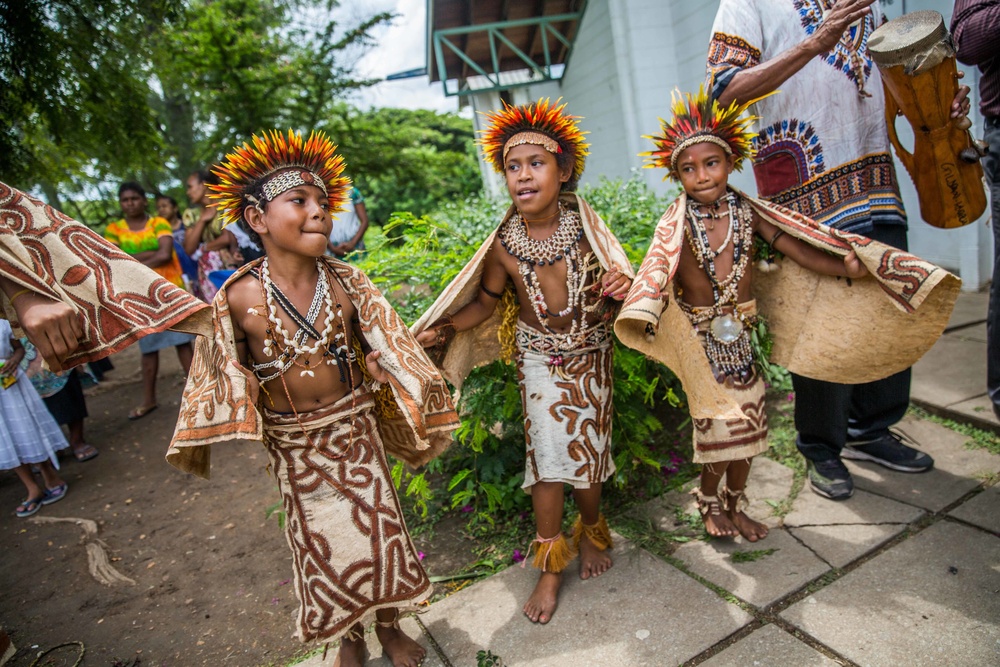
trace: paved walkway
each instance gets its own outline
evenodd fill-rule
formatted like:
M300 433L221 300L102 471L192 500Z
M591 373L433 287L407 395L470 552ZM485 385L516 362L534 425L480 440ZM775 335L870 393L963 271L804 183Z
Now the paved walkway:
M614 549L615 566L598 580L580 581L571 565L556 614L547 627L530 624L520 611L538 576L530 569L510 568L432 605L419 621L407 619L407 629L431 648L425 666L475 667L477 651L487 649L513 666L769 665L964 666L1000 665L1000 486L992 486L1000 474L1000 457L966 446L966 437L933 422L907 417L899 427L937 460L934 470L914 475L890 472L876 466L849 462L859 490L844 503L825 500L805 489L795 497L787 514L775 517L772 508L792 494L793 472L769 459L758 459L753 470L754 516L770 516L771 535L754 545L740 540L684 543L664 560L619 538ZM936 412L963 415L984 424L997 423L984 401L985 294L963 295L948 332L915 369L913 398ZM640 514L666 532L678 529L678 513L694 511L686 495L668 494L640 508ZM333 665L333 650L325 663L316 657L303 665ZM373 657L382 653L374 639L369 645ZM372 659L371 665L389 664L384 659Z

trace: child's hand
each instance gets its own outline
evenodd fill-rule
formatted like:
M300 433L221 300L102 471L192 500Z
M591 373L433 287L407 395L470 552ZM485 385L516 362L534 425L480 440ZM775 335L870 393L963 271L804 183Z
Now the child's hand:
M865 277L869 273L866 267L862 264L855 251L851 250L844 258L844 264L847 277L854 279Z
M77 349L84 332L79 315L73 307L61 301L55 301L32 291L19 298L14 305L20 325L52 371L58 372L64 370L61 361Z
M376 382L383 383L387 382L389 379L389 373L383 368L381 366L378 360L381 355L380 351L372 351L367 354L365 359L367 368L372 377Z
M610 270L606 272L602 278L602 296L609 296L614 299L620 301L625 297L631 286L631 280L616 267L613 266Z
M435 346L437 343L437 332L431 328L418 333L415 338L420 345L425 348L429 348Z

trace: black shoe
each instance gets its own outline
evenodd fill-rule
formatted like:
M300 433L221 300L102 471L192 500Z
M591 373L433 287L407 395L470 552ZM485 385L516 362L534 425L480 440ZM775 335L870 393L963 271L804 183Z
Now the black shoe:
M854 483L851 475L842 461L838 459L824 461L808 461L808 476L812 490L819 495L834 500L842 500L852 497L854 490Z
M926 471L933 467L934 462L931 456L901 442L901 437L895 433L889 432L876 440L863 443L850 443L843 449L841 454L843 458L847 459L869 461L876 463L893 470L912 473Z

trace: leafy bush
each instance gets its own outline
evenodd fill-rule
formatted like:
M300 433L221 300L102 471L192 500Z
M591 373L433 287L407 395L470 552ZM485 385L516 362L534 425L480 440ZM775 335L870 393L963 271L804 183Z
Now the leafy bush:
M448 498L436 498L443 505L471 513L471 525L487 529L500 519L530 509L530 497L519 489L523 481L524 453L523 415L514 365L498 361L473 371L465 383L459 408L463 423L455 435L460 444L429 466L425 473L413 475L397 465L393 476L424 514L435 494L444 491ZM373 243L360 266L388 297L406 321L413 323L469 260L506 211L510 202L475 197L446 205L432 216L393 215L383 232L385 236ZM663 433L662 407L680 405L678 381L666 368L615 342L613 437L615 463L618 471L613 483L626 486L636 471L647 467L658 470L673 465L668 456L670 434ZM581 194L609 224L636 268L644 255L654 228L669 201L657 197L640 179L601 181L597 186L584 189ZM426 474L440 475L445 487L436 489L427 483Z

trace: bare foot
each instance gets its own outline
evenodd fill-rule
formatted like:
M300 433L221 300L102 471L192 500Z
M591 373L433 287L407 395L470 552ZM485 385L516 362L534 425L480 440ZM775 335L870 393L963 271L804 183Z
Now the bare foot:
M535 589L523 608L523 613L533 622L545 624L549 622L557 606L559 589L561 585L562 573L541 572Z
M351 640L342 637L338 652L332 667L363 667L367 656L366 646L364 640L365 639Z
M769 531L767 526L750 518L741 511L734 511L730 510L728 513L730 520L742 537L750 542L755 542L764 538L768 535Z
M607 550L601 551L594 545L585 534L580 541L580 578L585 580L590 578L599 576L606 572L612 565L612 560Z
M376 624L375 633L384 650L385 657L389 659L394 667L419 667L426 654L426 650L415 641L396 627L383 627Z

